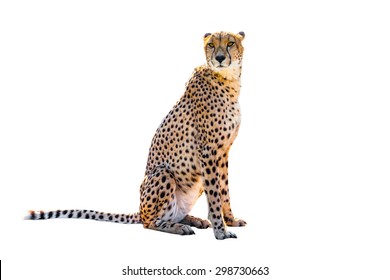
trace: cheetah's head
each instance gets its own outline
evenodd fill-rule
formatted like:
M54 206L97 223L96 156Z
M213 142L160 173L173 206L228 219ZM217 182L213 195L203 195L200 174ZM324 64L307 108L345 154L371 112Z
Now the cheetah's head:
M236 34L226 32L206 33L204 36L204 47L208 66L214 71L219 73L224 77L230 80L237 79L241 76L241 68L243 53L244 49L242 45L242 42L246 34L242 31Z

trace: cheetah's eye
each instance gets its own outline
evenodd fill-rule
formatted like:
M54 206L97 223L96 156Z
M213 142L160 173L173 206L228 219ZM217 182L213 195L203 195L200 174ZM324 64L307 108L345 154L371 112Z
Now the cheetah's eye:
M214 48L216 46L212 43L210 43L208 45L210 48Z
M228 42L227 46L230 47L234 45L236 43L232 41L231 41L229 42Z

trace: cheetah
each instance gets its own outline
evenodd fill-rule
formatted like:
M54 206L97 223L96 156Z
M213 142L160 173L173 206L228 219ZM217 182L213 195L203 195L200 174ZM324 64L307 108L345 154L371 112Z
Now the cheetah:
M204 34L204 49L207 63L196 68L186 85L185 92L157 129L151 143L144 178L140 187L140 203L139 212L132 214L116 214L85 210L30 211L26 219L35 220L57 218L79 218L130 224L142 223L144 228L182 235L194 234L192 227L203 229L212 227L216 239L237 238L234 233L227 231L226 226L246 226L246 221L234 217L231 209L228 182L228 152L237 135L240 126L241 116L238 100L240 92L240 82L244 49L242 43L246 33L217 32ZM208 205L208 220L188 215L202 192L206 193Z

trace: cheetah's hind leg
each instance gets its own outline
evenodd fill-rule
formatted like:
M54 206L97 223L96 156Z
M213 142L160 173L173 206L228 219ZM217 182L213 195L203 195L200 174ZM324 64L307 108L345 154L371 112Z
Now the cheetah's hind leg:
M207 220L206 220L196 217L189 215L188 215L180 222L183 224L195 227L201 229L205 229L211 227L211 223Z
M174 213L177 206L176 201L176 183L172 173L167 166L162 165L156 168L143 183L141 194L141 201L140 210L141 220L144 226L144 228L151 229L174 234L185 235L195 234L190 225L176 222L173 221Z
M232 227L241 227L246 226L247 223L244 220L235 218L231 218L227 216L226 217L225 215L224 220L227 226Z
M150 229L156 230L169 233L183 235L191 235L196 233L192 230L191 226L179 223L177 223L170 221L164 221L160 220L156 222L149 224L147 228Z

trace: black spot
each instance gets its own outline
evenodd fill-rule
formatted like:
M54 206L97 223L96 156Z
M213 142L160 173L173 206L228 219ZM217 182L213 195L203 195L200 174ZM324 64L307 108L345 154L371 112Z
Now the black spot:
M40 213L40 218L38 219L45 219L44 214L44 213L42 210Z
M163 176L162 179L163 184L166 180L166 176Z
M104 217L104 215L99 215L99 219L101 219L101 221Z
M209 168L206 168L206 173L208 174L212 173L211 172Z
M214 185L215 185L216 182L214 178L211 179L211 184Z
M111 220L112 222L113 218L110 214L109 219L110 222Z
M165 196L165 191L162 191L160 194L160 198L164 198Z
M48 219L52 218L53 214L53 212L51 210L48 214Z
M54 217L58 218L61 214L61 210L57 210L56 212L56 216Z
M207 180L205 180L206 187L207 186L211 185L209 184L211 183Z
M86 214L85 219L89 219L90 218L89 214Z
M68 218L72 218L73 217L73 213L70 213L68 216Z
M77 218L79 218L83 215L81 214L83 213L79 212L78 211Z
M65 215L68 213L68 210L63 210L62 214Z

